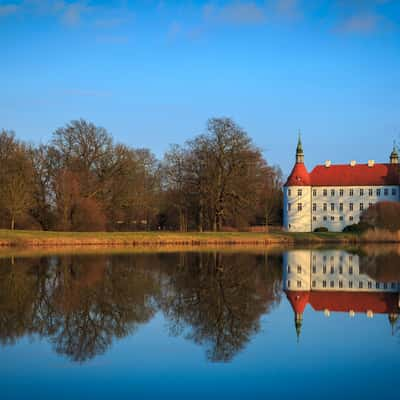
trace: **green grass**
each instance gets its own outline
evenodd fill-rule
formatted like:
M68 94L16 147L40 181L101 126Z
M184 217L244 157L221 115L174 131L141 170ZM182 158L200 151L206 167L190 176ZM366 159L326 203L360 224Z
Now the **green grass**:
M236 232L189 232L185 233L175 232L59 232L11 230L0 230L0 245L7 246L52 246L115 245L178 245L257 245L311 243L321 244L326 243L350 243L359 241L360 235L348 233L333 233L329 232L315 233L290 233L279 231L272 231L268 233Z

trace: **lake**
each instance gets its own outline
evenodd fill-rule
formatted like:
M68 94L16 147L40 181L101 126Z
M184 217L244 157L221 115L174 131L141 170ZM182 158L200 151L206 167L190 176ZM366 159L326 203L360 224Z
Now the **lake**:
M0 256L0 399L6 399L193 399L338 398L395 398L399 390L396 383L400 367L400 323L399 319L400 267L400 248L382 247L361 249L312 249L180 252L132 252L122 251L40 255L17 253Z

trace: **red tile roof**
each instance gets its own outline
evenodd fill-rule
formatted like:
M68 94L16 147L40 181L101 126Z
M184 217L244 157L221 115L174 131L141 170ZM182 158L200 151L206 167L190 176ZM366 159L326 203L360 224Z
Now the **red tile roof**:
M291 173L288 178L286 183L285 186L307 186L311 185L310 175L309 174L305 166L305 164L301 163L296 163Z
M306 306L309 303L315 311L321 311L328 310L334 312L346 312L353 311L359 313L365 313L368 311L378 314L400 313L399 302L399 293L393 292L357 292L335 291L286 291L287 297L295 313L303 313Z
M316 186L375 186L400 185L400 166L395 164L375 164L371 167L366 164L358 164L354 166L348 165L332 165L328 167L321 165L316 166L309 175L304 164L296 164L286 183L286 186L305 186L309 185Z
M328 167L321 165L315 167L310 174L312 186L373 186L396 185L400 185L399 174L399 166L394 164L375 164L371 167L366 164L359 164L354 166L348 165L332 165Z
M312 291L310 294L310 300L309 302L314 310L321 311L327 309L334 312L348 312L352 310L359 313L365 313L370 310L375 313L382 313L387 314L400 312L399 305L399 293L393 292L351 292L337 291L333 292L323 291Z
M310 291L287 291L286 294L289 301L295 313L302 314L305 308L309 301L310 293Z

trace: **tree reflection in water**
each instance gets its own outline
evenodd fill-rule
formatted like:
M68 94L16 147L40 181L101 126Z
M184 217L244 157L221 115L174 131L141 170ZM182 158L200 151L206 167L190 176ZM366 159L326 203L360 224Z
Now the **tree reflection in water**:
M168 320L171 333L181 334L198 344L206 347L207 357L213 361L228 361L237 354L260 328L259 321L262 314L267 313L280 298L281 276L281 257L264 254L232 254L216 252L212 253L146 254L108 256L76 255L35 258L0 259L0 340L3 345L11 345L24 335L47 337L53 345L56 352L65 355L75 362L84 362L105 352L110 346L114 338L121 338L133 334L140 325L149 321L160 309Z

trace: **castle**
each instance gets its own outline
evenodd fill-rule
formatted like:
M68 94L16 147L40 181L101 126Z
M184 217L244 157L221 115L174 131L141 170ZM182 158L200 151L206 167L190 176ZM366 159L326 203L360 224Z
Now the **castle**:
M327 318L333 313L348 313L350 319L361 313L371 319L376 314L388 316L389 321L393 328L399 317L400 311L400 283L396 279L372 277L369 275L374 268L369 271L367 262L362 262L359 255L339 250L292 250L284 253L283 266L283 287L294 313L296 333L299 338L303 322L303 315L308 303L315 312L323 312Z
M400 201L400 190L399 157L395 144L390 157L390 163L375 163L372 159L366 164L357 164L354 160L346 165L333 165L330 161L326 161L324 165L318 165L309 173L304 163L304 154L300 136L296 151L296 163L284 186L284 202L283 223L286 230L292 232L311 232L318 228L326 228L330 231L341 232L346 226L358 223L362 212L372 205L380 201Z

